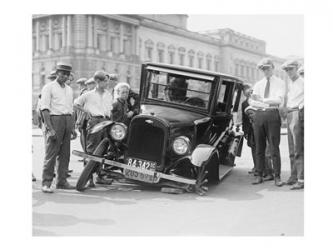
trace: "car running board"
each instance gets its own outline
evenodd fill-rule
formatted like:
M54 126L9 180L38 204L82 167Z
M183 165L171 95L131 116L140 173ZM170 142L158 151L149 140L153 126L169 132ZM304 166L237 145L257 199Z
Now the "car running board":
M219 167L219 180L221 181L233 168L233 167L225 165L220 164Z

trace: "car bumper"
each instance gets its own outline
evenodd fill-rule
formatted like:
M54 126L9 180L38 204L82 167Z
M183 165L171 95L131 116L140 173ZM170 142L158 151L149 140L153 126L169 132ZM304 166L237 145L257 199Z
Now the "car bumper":
M139 180L150 183L157 183L161 180L159 179L164 179L190 185L195 185L197 181L194 179L190 179L178 176L171 175L163 173L145 169L137 168L115 161L106 159L102 157L86 154L86 153L74 150L72 153L77 156L81 157L105 164L116 167L121 168L125 170L125 177L130 179ZM127 174L126 176L126 173L131 173L133 174ZM134 174L133 173L138 173L136 174L132 175ZM148 177L149 178L144 178L144 177Z

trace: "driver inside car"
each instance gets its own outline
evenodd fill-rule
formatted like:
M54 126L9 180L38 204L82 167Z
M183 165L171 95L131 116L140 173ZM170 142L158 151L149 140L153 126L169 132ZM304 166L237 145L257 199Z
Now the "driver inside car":
M165 92L166 100L168 101L177 102L181 102L185 101L188 84L184 78L177 77L173 77L166 88L165 87Z

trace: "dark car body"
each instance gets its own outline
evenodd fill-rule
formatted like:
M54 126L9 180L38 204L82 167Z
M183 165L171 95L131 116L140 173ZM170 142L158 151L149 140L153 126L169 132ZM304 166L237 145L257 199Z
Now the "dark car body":
M122 169L122 177L144 183L177 188L187 191L195 191L201 194L206 190L206 181L217 182L234 166L235 156L239 156L242 148L242 132L238 124L234 123L233 115L238 111L242 88L242 81L235 77L220 73L173 65L154 63L144 63L142 68L139 99L140 103L140 111L131 121L122 140L115 141L112 134L109 138L110 147L102 154L103 162L95 156L89 159L105 163L105 169L116 167ZM111 131L114 125L111 121L97 126L96 131L110 127ZM113 130L123 134L120 124ZM117 148L117 154L109 153ZM88 158L90 157L81 153L80 155Z

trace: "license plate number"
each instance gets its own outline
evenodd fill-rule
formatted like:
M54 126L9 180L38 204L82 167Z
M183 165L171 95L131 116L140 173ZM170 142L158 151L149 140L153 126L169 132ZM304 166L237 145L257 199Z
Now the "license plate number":
M151 175L127 169L124 169L124 176L130 179L137 180L149 183L154 183L158 182L158 177L154 175Z
M147 161L138 159L128 158L127 163L128 166L134 167L142 169L152 170L156 170L156 162Z

